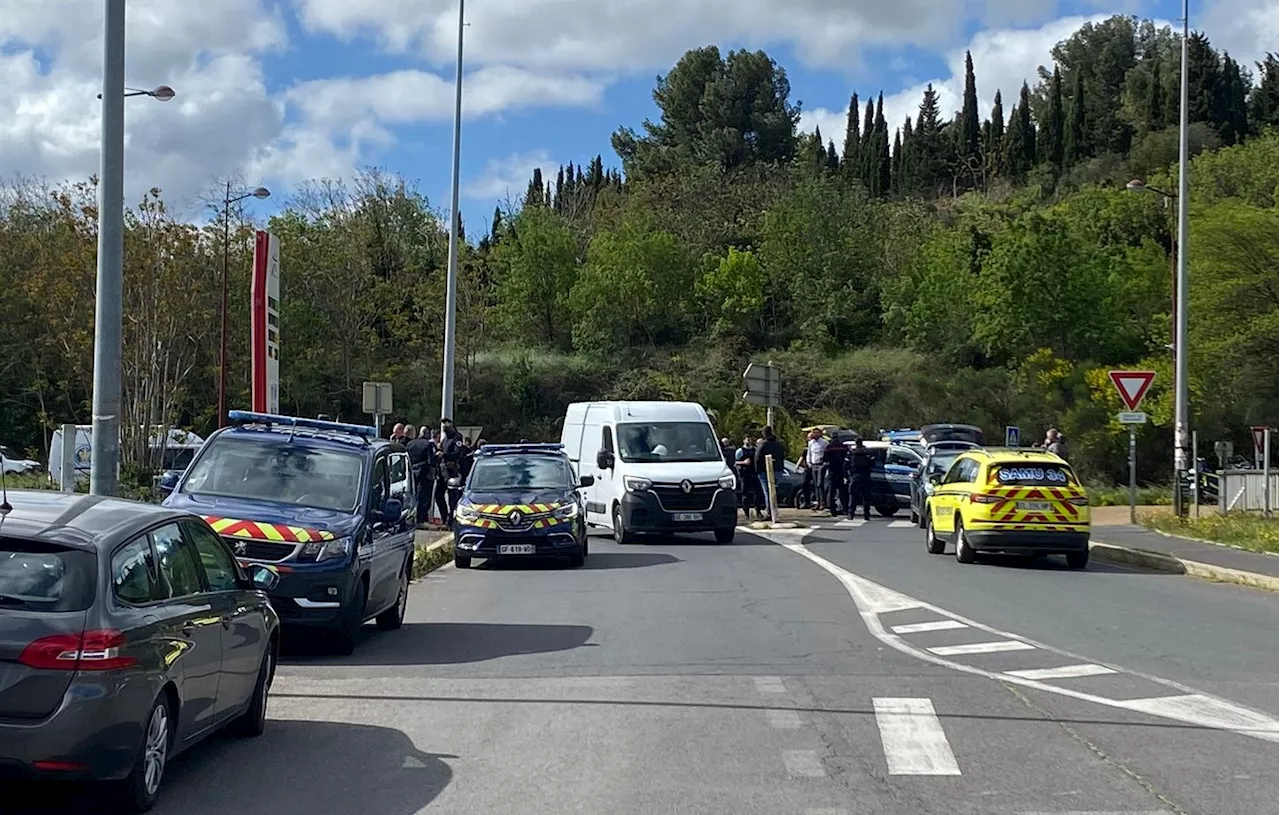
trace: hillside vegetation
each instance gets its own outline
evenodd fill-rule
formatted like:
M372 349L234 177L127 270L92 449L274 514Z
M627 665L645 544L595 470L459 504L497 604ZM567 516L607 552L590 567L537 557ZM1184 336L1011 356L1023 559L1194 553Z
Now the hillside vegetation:
M839 420L864 430L942 420L973 421L995 434L1016 423L1028 440L1057 425L1071 441L1074 460L1094 479L1122 478L1127 438L1111 416L1121 407L1105 372L1112 367L1150 367L1160 373L1144 407L1155 421L1139 434L1143 479L1165 479L1171 432L1170 277L1176 209L1158 195L1125 191L1131 177L1176 190L1178 37L1147 22L1119 16L1075 32L1017 95L981 111L971 66L961 111L941 111L931 88L908 122L885 122L880 93L852 94L843 150L821 133L802 133L784 69L762 52L697 49L686 54L654 88L660 119L613 135L619 170L600 157L535 174L520 208L494 212L483 238L464 248L459 289L457 422L484 426L487 438L558 437L558 421L568 401L592 398L689 398L706 403L729 436L762 422L763 410L742 404L740 375L747 362L772 360L784 370L785 406L779 423L791 441L803 423ZM269 226L283 242L282 409L359 420L361 380L393 381L400 420L437 421L447 239L441 218L411 183L373 168L348 184L322 180L302 187ZM1227 437L1246 450L1249 424L1277 424L1277 62L1273 55L1251 70L1197 35L1191 41L1190 359L1192 419L1204 446ZM95 249L93 187L10 184L0 204L0 442L41 452L49 428L63 421L89 421ZM158 190L130 212L126 250L125 425L158 415L203 432L214 426L222 227L197 227L169 216ZM232 215L232 406L246 404L248 391L248 280L253 226ZM140 438L124 450L136 463Z

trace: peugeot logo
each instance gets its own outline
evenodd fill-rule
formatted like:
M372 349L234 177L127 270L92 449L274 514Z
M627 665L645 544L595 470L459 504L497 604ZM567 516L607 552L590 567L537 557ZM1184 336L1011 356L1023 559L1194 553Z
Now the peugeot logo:
M245 555L247 551L247 543L242 541L234 543L234 551L236 555Z
M511 524L516 526L520 525L523 519L522 514L518 511L513 511L509 517Z
M693 484L687 479L681 482L681 488L683 492L687 494L691 492L693 488Z

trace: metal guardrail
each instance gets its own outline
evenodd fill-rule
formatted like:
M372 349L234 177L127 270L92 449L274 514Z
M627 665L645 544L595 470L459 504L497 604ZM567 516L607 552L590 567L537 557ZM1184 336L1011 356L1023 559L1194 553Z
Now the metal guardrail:
M1277 488L1280 484L1280 474L1274 471L1269 474L1270 488L1266 490L1265 479L1269 476L1261 470L1224 470L1220 475L1218 494L1219 511L1276 511L1278 500Z

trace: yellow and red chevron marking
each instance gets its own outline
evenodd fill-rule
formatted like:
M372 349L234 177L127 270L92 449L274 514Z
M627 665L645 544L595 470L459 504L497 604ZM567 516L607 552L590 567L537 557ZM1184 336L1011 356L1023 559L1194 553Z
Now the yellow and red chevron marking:
M477 510L482 514L487 515L506 516L517 511L525 515L533 515L549 513L561 507L561 503L536 503L532 504L504 505L493 504L477 506Z
M222 518L214 516L203 516L213 529L221 535L232 537L286 543L305 543L313 541L326 541L335 539L334 533L316 529L229 518Z

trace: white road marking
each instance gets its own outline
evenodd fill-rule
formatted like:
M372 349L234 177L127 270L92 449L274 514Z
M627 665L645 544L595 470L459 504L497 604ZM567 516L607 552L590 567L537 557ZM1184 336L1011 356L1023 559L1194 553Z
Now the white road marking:
M853 528L859 527L868 522L862 519L847 519L839 521L835 524L836 527Z
M955 776L961 773L940 721L930 700L926 698L873 698L873 706L890 775L936 775Z
M905 519L893 520L888 525L889 528L916 528L916 524L909 520Z
M812 750L785 750L782 755L788 774L794 777L824 777L826 773L816 752Z
M1169 815L1168 811L1164 810L1153 810L1131 811L1070 811L1062 812L1040 811L1020 813L1020 815Z
M820 808L816 809L805 809L805 815L852 815L849 810L845 809L827 808Z
M1018 640L1004 640L998 641L966 644L958 645L930 647L929 651L940 656L970 655L1027 650L1034 650L1034 646Z
M786 689L781 679L777 677L767 677L755 677L756 690L761 693L785 693Z
M901 637L888 631L878 616L891 611L921 608L1000 637L1016 638L1014 635L884 587L846 570L807 549L802 538L798 541L789 535L774 535L765 529L752 532L815 563L839 580L855 604L870 634L886 645L918 659L964 673L1012 683L1044 692L1119 709L1129 710L1200 726L1230 731L1268 742L1280 742L1280 722L1270 716L1218 698L1208 696L1178 682L1131 670L1126 673L1181 692L1180 696L1140 700L1118 700L1015 675L1006 674L947 659L912 645ZM1079 655L1022 638L1033 647L1085 662Z
M801 727L802 722L797 711L789 709L774 709L772 708L767 710L767 717L771 726L777 729L793 729Z
M897 634L908 634L946 630L963 629L969 627L964 624L954 620L942 620L893 626L891 630Z
M1115 670L1102 665L1092 664L1076 664L1054 668L1005 671L1007 675L1036 680L1053 679L1076 678L1115 674Z

